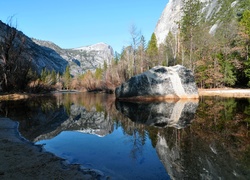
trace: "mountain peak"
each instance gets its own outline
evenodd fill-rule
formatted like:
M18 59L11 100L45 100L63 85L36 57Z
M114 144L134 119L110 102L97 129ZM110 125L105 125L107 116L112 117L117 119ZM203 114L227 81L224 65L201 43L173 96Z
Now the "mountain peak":
M87 51L96 50L104 50L109 49L113 51L112 47L109 45L103 42L100 42L92 45L84 46L77 48L73 48L73 50L83 50Z

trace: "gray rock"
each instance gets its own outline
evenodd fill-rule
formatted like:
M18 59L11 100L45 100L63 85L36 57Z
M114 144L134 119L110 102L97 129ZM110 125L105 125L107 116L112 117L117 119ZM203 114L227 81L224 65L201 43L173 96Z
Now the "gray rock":
M165 99L175 99L186 98L184 99L193 98L197 98L199 97L197 88L193 74L191 71L180 65L176 65L171 67L157 66L143 73L133 77L116 88L115 92L116 98L120 99L139 100L152 100L156 99L160 100Z

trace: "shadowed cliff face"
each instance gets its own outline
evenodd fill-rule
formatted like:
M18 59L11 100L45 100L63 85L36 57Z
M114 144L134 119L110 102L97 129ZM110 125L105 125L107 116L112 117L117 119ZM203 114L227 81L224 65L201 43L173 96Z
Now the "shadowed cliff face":
M39 73L45 68L51 71L54 70L57 72L64 73L66 66L69 65L70 69L72 75L82 74L82 72L89 70L94 70L99 67L103 65L105 61L109 64L113 58L114 55L112 47L110 45L103 43L99 43L89 46L85 46L80 48L72 49L64 49L51 42L34 39L30 38L24 34L20 31L17 31L18 35L14 42L16 46L21 46L23 51L22 55L24 59L31 60L33 70ZM7 34L7 29L10 27L1 21L0 22L0 43L3 43L4 38ZM24 43L22 44L20 39L24 39Z
M185 127L189 124L190 124L194 117L196 110L198 106L198 100L196 101L188 101L181 100L177 101L164 102L146 103L136 103L128 102L116 101L116 106L117 110L124 114L124 115L128 117L133 121L139 123L140 123L151 126L162 127L174 127L178 129L184 128Z
M69 63L54 50L50 48L42 46L40 46L32 41L32 39L27 36L20 31L17 31L17 36L14 40L14 45L22 47L22 58L31 61L31 66L35 71L39 73L41 72L43 68L45 68L49 70L54 70L57 72L63 73L65 69L68 64ZM3 43L4 37L6 37L8 32L8 30L10 27L1 21L0 22L0 43ZM22 43L22 39L24 40Z

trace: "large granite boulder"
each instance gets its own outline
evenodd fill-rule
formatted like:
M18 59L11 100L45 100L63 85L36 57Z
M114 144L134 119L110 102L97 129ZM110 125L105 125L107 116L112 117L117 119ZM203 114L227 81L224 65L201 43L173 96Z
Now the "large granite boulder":
M175 99L180 99L199 98L198 91L192 71L180 65L169 67L161 66L157 66L141 74L135 76L131 78L126 82L125 82L115 89L115 94L117 99L138 100L152 100Z

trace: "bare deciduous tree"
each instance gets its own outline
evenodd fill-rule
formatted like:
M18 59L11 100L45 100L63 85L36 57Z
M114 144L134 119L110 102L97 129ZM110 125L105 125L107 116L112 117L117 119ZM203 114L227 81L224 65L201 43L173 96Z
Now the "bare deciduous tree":
M12 26L12 18L10 18L9 24L2 27L5 28L4 32L5 32L2 36L0 40L0 85L2 89L3 92L17 91L24 90L25 87L28 82L27 76L30 68L30 59L27 59L27 56L23 56L25 39L16 28Z

